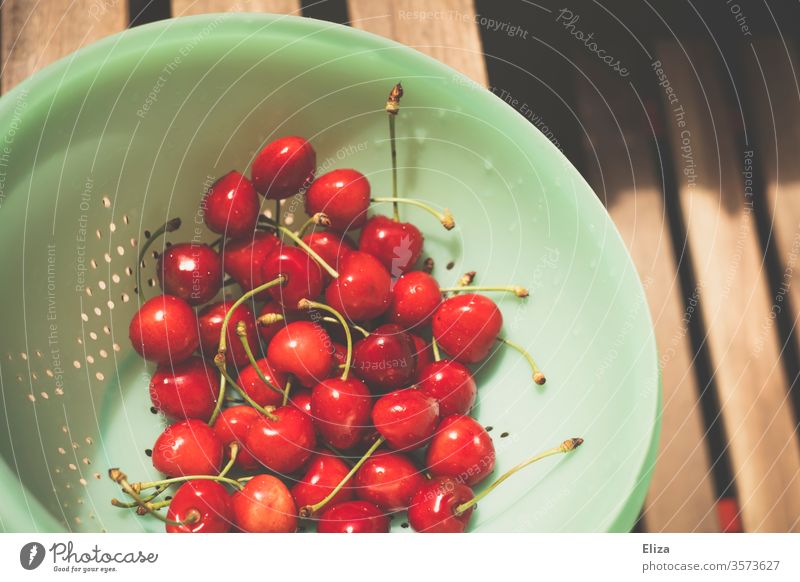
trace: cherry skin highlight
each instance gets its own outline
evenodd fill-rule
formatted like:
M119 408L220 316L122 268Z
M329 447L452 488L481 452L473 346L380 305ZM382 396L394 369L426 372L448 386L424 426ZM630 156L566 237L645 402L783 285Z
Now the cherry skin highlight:
M326 214L330 220L330 229L340 232L359 228L365 224L367 217L367 212L370 202L370 184L366 177L358 171L351 169L336 169L321 176L313 182L306 193L306 201L305 205L306 213L310 216L321 212Z
M502 315L496 304L489 298L482 295L466 293L456 295L444 301L435 312L432 321L433 334L440 347L455 360L464 364L473 364L484 360L489 354L496 341L503 323Z
M290 489L297 507L312 506L326 498L344 478L348 473L350 469L341 459L329 453L319 451L312 457L307 466L306 471L302 479ZM347 501L353 499L353 490L349 487L345 486L328 502L332 504Z
M282 245L280 241L274 234L261 231L257 231L245 238L229 241L224 245L222 253L222 264L224 271L246 292L272 280L263 278L263 265L267 258ZM256 300L267 300L270 296L266 290L256 295Z
M170 477L176 477L192 475L213 475L219 472L223 455L222 444L212 429L202 421L194 419L181 421L167 427L157 439L152 450L152 463L156 469Z
M272 420L263 416L254 421L245 439L245 447L262 465L279 474L291 473L301 468L313 453L316 445L316 436L313 425L305 414L291 406L285 406L272 411L277 420Z
M261 406L279 406L283 399L282 394L280 394L264 383L255 367L251 364L242 370L239 375L237 383L255 402ZM287 380L287 376L282 373L274 371L267 358L262 358L255 363L266 379L270 381L273 386L281 390L285 387Z
M484 428L473 418L465 415L452 415L443 419L431 440L426 457L426 464L431 474L436 477L449 477L462 480L466 485L474 485L482 481L493 471L495 463L495 449L491 438Z
M223 281L221 261L219 255L207 244L181 243L168 247L159 258L157 269L157 274L162 290L167 294L179 297L191 305L201 305L212 299L220 291Z
M353 351L353 372L363 379L375 392L385 392L407 386L413 382L416 374L415 346L413 338L399 326L395 324L385 324L375 329L370 335L356 342Z
M219 392L219 375L215 367L194 355L187 360L176 364L161 364L150 379L149 393L154 407L172 419L185 419L189 418L208 419L213 412Z
M430 364L420 371L417 387L422 392L438 401L440 409L440 413L443 418L455 414L467 415L476 401L477 393L477 386L468 368L462 364L451 360L442 360Z
M404 222L397 222L385 216L377 215L368 220L362 230L359 242L359 250L370 254L378 259L390 273L394 277L398 277L404 273L411 270L421 255L424 241L424 237L417 227L410 223Z
M305 414L313 423L313 418L311 414L311 397L312 395L311 390L304 388L299 388L296 390L292 390L290 393L289 404Z
M231 443L236 442L239 446L235 464L239 468L246 471L252 471L260 466L243 444L252 425L261 415L256 409L248 405L238 405L223 409L213 424L214 432L223 445L223 450L228 451ZM230 456L226 452L226 457Z
M462 515L455 516L456 508L475 497L472 491L467 485L448 477L434 479L425 483L413 497L408 512L409 523L414 530L421 533L462 533L466 530L475 507L469 507Z
M181 522L195 516L196 521L182 525L166 524L166 533L226 533L230 531L232 523L231 501L227 491L223 485L217 482L208 480L190 480L181 485L170 502L167 514L168 519L177 522Z
M287 487L276 477L261 474L257 475L247 482L242 490L234 493L231 502L231 506L234 524L243 532L256 533L290 533L295 531L297 526L297 508Z
M256 190L268 199L279 200L287 198L303 190L313 178L316 165L316 154L310 143L298 136L286 136L275 140L266 145L257 155L254 160L251 173L251 177Z
M368 254L356 251L351 251L341 261L339 272L340 276L331 282L325 293L326 303L352 321L361 322L375 318L383 314L389 306L391 295L391 278L388 272L378 260Z
M193 310L189 304L180 298L169 295L160 295L147 300L131 320L129 328L129 337L136 352L146 360L162 364L170 362L174 364L185 360L197 349L199 342L197 327L197 319Z
M246 352L236 331L237 323L242 320L245 324L246 338L251 350L256 358L260 353L260 348L254 315L247 303L241 303L234 311L228 322L226 338L226 362L237 367L242 367L250 362ZM198 318L201 352L206 359L213 359L218 351L222 325L226 314L232 306L233 302L226 301L208 305L199 312Z
M323 286L322 270L316 261L304 251L297 247L282 245L268 256L262 264L262 273L261 280L268 282L282 275L287 279L283 284L273 286L267 290L272 299L289 310L296 310L298 302L302 299L315 299L321 294Z
M441 293L439 285L433 277L423 271L411 271L404 274L396 281L392 291L391 303L387 312L388 320L393 323L400 325L403 329L408 330L427 325L441 302Z
M409 507L412 497L423 485L426 481L422 473L407 455L394 452L379 452L366 460L354 477L353 488L358 498L374 504L384 511L393 512L404 510Z
M311 414L315 425L323 440L338 449L350 449L362 443L370 429L370 413L372 406L371 393L364 383L355 378L351 377L346 380L331 378L320 383L312 389L311 404Z
M329 377L333 368L333 353L332 342L326 331L318 325L308 321L297 321L288 324L275 335L268 345L267 357L275 371L294 375L304 387L311 387Z
M364 501L348 501L330 506L320 516L317 528L317 533L388 533L390 524L389 517L381 512L379 508L372 504Z
M376 429L385 438L388 445L396 450L409 450L419 448L425 445L429 438L433 435L439 421L439 406L437 402L420 391L413 389L406 389L389 393L377 400L372 411L372 419Z
M223 235L229 239L240 238L252 236L256 225L260 208L260 202L257 194L252 184L247 178L237 171L231 171L218 179L209 189L205 196L202 207L204 222L211 231Z

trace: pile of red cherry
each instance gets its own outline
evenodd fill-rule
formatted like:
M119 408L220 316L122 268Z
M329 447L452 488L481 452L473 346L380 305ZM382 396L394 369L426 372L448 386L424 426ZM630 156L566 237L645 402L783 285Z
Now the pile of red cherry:
M545 383L532 358L514 343L499 337L504 318L493 300L474 291L508 291L524 298L528 293L520 287L474 287L469 273L458 287L442 288L431 275L432 261L418 271L424 237L415 225L398 221L398 204L413 204L432 212L448 230L455 225L448 211L439 212L419 201L396 197L372 199L368 178L354 169L336 169L314 179L316 154L307 140L291 136L268 143L254 159L250 180L235 170L221 177L206 193L201 207L207 228L221 237L214 243L165 244L156 269L163 294L145 301L130 323L129 336L136 352L157 365L149 386L154 410L173 420L149 450L154 467L168 477L158 481L132 483L119 468L108 472L131 501L112 500L115 505L160 518L169 532L294 532L300 518L314 521L318 532L387 532L393 513L407 510L410 527L419 532L463 532L478 501L494 484L477 496L471 490L494 470L495 450L487 430L469 415L478 391L468 365L481 363L502 342L521 350L532 366L536 383ZM309 220L296 232L262 212L260 196L275 201L303 194ZM387 104L394 176L397 172L394 127L403 88L395 86ZM372 202L393 202L394 218L367 214ZM576 448L583 440L571 439L523 464ZM242 289L238 299L213 300L232 283ZM149 237L140 256L158 236L180 227L175 219ZM360 228L358 246L348 236Z

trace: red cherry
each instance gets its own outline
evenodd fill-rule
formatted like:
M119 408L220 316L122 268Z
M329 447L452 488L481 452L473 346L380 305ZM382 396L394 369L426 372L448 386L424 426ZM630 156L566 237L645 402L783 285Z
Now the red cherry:
M455 414L443 419L431 441L426 458L426 463L431 474L437 477L451 477L471 486L485 479L493 470L495 463L495 449L491 438L484 428L472 417Z
M472 490L466 485L456 480L447 477L434 479L424 484L413 497L408 512L409 523L415 531L425 533L464 533L475 507L470 507L460 515L455 514L456 508L474 497Z
M182 243L173 245L166 249L159 259L157 267L157 274L162 290L167 294L179 297L192 305L204 304L213 298L221 289L223 277L220 256L207 244Z
M370 184L366 177L358 171L351 169L336 169L321 176L313 182L306 193L306 201L305 205L306 213L310 216L321 212L326 214L330 220L330 228L340 232L350 229L360 228L366 222L367 212L370 202Z
M372 410L372 419L376 429L385 438L388 445L395 449L402 450L408 450L422 447L435 432L439 419L439 407L437 401L414 389L406 389L389 393L377 400Z
M385 216L377 215L368 220L362 229L359 244L359 250L370 254L378 259L394 278L398 277L412 268L421 255L424 239L422 234L412 223L397 222Z
M219 178L209 189L204 198L202 206L205 224L213 232L224 235L229 239L252 236L256 225L260 208L260 202L257 194L252 184L245 176L234 170Z
M468 368L463 365L451 360L442 360L430 364L420 372L417 389L438 401L440 408L440 414L443 418L455 414L468 414L475 402L477 394L477 386Z
M297 506L302 507L315 504L326 498L347 475L351 469L342 460L335 456L324 452L317 452L310 460L303 478L292 487L291 492ZM328 503L335 503L353 500L353 490L345 485Z
M248 363L249 359L246 352L236 331L236 327L239 321L245 322L246 336L250 348L256 357L260 352L260 348L254 315L247 303L242 303L233 312L228 322L226 340L226 360L229 365L240 367ZM218 351L222 324L226 314L232 306L232 302L224 301L206 306L198 315L201 349L203 356L212 360Z
M304 251L297 247L281 245L277 250L270 254L262 264L262 279L265 283L282 275L287 279L282 285L276 285L268 289L268 292L273 299L290 310L296 310L298 302L304 298L315 300L321 293L323 286L322 270L314 259Z
M261 231L257 231L247 238L226 242L222 252L222 265L226 273L245 291L249 291L271 280L262 278L262 265L271 254L281 246L280 240L273 234ZM271 296L265 291L256 295L257 300L266 300Z
M156 441L152 451L152 463L157 470L171 477L194 475L213 475L219 472L223 455L222 444L211 427L196 418L178 422L166 428Z
M290 406L285 406L272 411L277 420L272 420L264 416L254 421L245 439L245 445L248 450L262 465L279 474L291 473L301 468L313 453L316 442L316 436L313 425L306 415L295 408Z
M443 302L434 314L432 321L433 334L440 347L448 353L454 360L466 364L476 363L486 358L495 343L503 323L503 317L496 304L490 298L480 295L467 293L453 296Z
M416 349L411 335L403 331L401 327L395 324L385 324L377 328L368 336L356 342L353 351L353 371L373 389L380 392L384 392L407 386L413 382L416 371L415 353Z
M362 501L348 501L331 506L325 510L320 517L317 527L317 533L388 533L390 522L389 518L377 507L370 503Z
M292 320L295 316L295 312L286 309L273 299L269 299L262 307L258 315L259 318L269 314L281 315L283 319L267 325L263 325L260 321L257 325L258 330L263 340L268 343L274 336L277 332L285 326L287 322Z
M396 281L392 291L391 303L387 313L389 321L397 324L406 330L427 325L441 302L441 292L438 284L434 278L422 271L411 271L404 274Z
M413 334L410 334L415 345L416 365L416 373L415 377L418 382L420 378L420 372L432 362L434 361L434 355L432 349L431 343L418 336Z
M425 479L420 471L410 459L404 454L392 452L381 452L367 459L355 475L353 487L358 498L373 503L383 510L389 512L404 510L409 506L411 499L418 489L425 483Z
M166 533L226 533L230 531L232 522L231 501L227 491L223 485L218 482L209 480L190 480L181 485L170 502L167 514L168 519L177 522L187 521L191 518L195 518L193 522L182 525L166 524Z
M316 230L304 236L302 240L326 262L335 269L338 269L340 263L347 254L355 249L354 245L348 237L336 234L328 230ZM329 274L323 270L323 280L326 285L329 283L331 278Z
M312 389L311 406L311 414L318 431L324 440L337 449L350 449L361 443L370 429L371 394L367 386L357 379L351 377L345 380L338 378L331 378L320 383Z
M262 381L254 365L249 365L240 372L237 383L255 402L261 406L277 406L281 404L282 400L282 395L278 393ZM286 386L287 379L286 375L282 373L274 371L267 358L262 358L256 362L258 368L266 378L275 388L282 389Z
M270 142L258 153L253 162L251 177L256 190L268 199L284 199L303 190L313 178L316 164L316 154L311 144L301 137L293 136L285 136Z
M353 321L363 321L375 318L383 314L389 306L391 294L391 278L386 270L380 262L369 254L353 251L344 256L340 263L339 277L330 283L325 292L326 303Z
M346 363L347 350L346 346L336 342L333 343L334 357L334 369L333 367L334 374L340 369L339 366Z
M129 328L129 337L136 352L145 359L161 364L169 362L178 363L188 358L197 348L199 343L197 319L193 310L185 300L169 295L160 295L146 301L132 319Z
M256 409L248 405L237 405L223 410L217 418L213 426L214 432L223 445L225 451L229 451L229 445L235 441L239 446L235 464L245 471L252 471L260 466L244 445L244 441L254 421L258 419L261 415Z
M313 421L313 418L311 414L311 397L312 395L311 390L300 388L299 389L290 391L289 404L305 414L306 414L309 419Z
M214 409L219 391L219 372L199 357L194 356L185 361L177 364L161 364L151 378L149 388L151 400L155 408L171 418L178 419L194 418L201 419L209 419Z
M310 387L330 376L333 365L333 353L332 342L326 331L318 325L305 321L297 321L288 324L276 334L270 342L268 348L267 356L275 371L294 374L303 386Z
M234 524L243 532L258 533L290 533L296 530L297 508L287 487L276 477L261 474L254 477L247 482L241 491L236 491L232 497L231 504Z

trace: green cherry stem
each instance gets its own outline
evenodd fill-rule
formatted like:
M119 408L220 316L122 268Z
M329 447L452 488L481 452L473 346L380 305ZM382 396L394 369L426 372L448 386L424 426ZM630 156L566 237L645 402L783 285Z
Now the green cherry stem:
M156 488L154 492L147 496L142 496L142 501L147 502L151 502L167 489L167 485L163 485ZM111 499L111 504L117 507L122 508L129 509L137 507L139 505L135 502L123 502L115 498Z
M452 230L455 226L455 221L453 216L447 208L443 212L439 212L429 205L419 200L406 198L394 198L379 197L375 198L371 198L371 202L376 203L406 204L418 207L428 212L437 218L446 230Z
M141 273L143 261L148 250L155 240L165 233L172 232L181 227L181 218L173 218L153 232L151 234L143 244L139 253L137 265L135 283L137 292L144 300L145 296L141 284Z
M462 292L507 292L515 294L517 297L524 298L529 296L529 291L524 287L513 285L508 286L466 286L446 287L440 288L441 293L451 292L455 293Z
M508 346L522 354L528 362L532 370L533 381L538 385L544 385L546 381L546 377L540 370L534 359L527 350L520 345L506 338L498 337L496 340Z
M284 226L277 226L278 230L293 241L298 246L304 250L308 254L333 278L339 278L339 273L334 269L317 253L296 234L286 227Z
M348 473L326 497L319 502L313 505L308 505L301 507L299 513L300 517L307 518L313 515L328 504L349 481L363 464L385 441L385 437L379 437L360 459L356 462Z
M439 362L441 359L440 353L437 341L436 341L435 337L432 337L432 341L431 345L434 356L434 361Z
M226 476L233 466L236 460L239 450L239 446L237 442L232 442L229 446L230 454L230 458L228 462L219 474L218 477L226 477Z
M108 473L110 478L121 487L124 492L133 498L136 502L138 507L142 509L143 513L150 513L166 524L176 526L193 524L200 519L200 515L196 511L193 515L189 515L186 520L178 522L169 519L154 509L153 505L143 500L136 489L127 481L127 475L117 468L111 468Z
M308 229L313 225L327 227L331 224L329 217L325 213L321 212L315 214L305 221L301 227L296 232L297 236L301 238L304 237Z
M247 329L244 321L239 321L236 326L236 332L247 356L251 366L254 368L260 380L272 390L277 393L282 395L283 391L272 383L264 374L258 365L247 338Z
M311 309L319 309L327 312L333 315L343 328L346 336L346 347L347 349L345 363L341 377L341 380L347 380L351 366L352 354L352 337L349 326L342 315L335 309L325 304L305 299L301 299L298 303L298 309L304 310Z
M172 485L177 483L181 483L192 480L204 480L217 481L221 483L225 483L241 489L242 488L238 480L231 479L227 477L216 475L193 475L191 476L185 476L166 479L158 481L137 483L132 485L135 488L142 490L163 485Z
M351 322L348 322L348 325L353 329L354 329L360 333L365 337L368 337L370 334L366 329ZM341 323L340 321L333 317L326 316L322 318L322 320L329 323Z
M485 497L504 481L522 469L538 461L550 456L567 453L572 451L579 447L584 441L582 438L572 438L564 441L558 446L537 455L517 465L505 473L485 489L470 500L461 504L455 508L454 515L459 516L472 507Z
M225 364L224 356L220 357L220 353L214 358L214 362L217 366L224 380L239 393L246 402L251 406L271 420L279 420L276 416L272 414L271 410L260 405L251 398L247 392L232 379L227 371Z
M287 379L286 385L283 392L282 406L286 406L288 403L291 387L291 379Z
M402 84L398 83L392 88L385 106L385 110L388 115L391 157L392 169L392 188L393 208L393 217L395 222L399 222L399 206L397 200L398 196L397 191L397 160L396 137L396 118L399 112L400 100L403 95Z

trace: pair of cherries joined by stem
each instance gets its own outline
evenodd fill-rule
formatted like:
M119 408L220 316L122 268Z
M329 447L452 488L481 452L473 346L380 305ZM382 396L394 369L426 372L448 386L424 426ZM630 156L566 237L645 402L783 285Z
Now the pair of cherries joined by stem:
M298 518L313 518L319 532L387 532L392 512L408 511L410 525L417 531L464 531L478 499L470 490L494 471L496 450L486 430L469 415L477 399L477 385L468 366L481 363L502 343L521 350L532 366L536 383L545 382L534 361L521 347L500 336L503 320L497 304L480 291L506 291L525 298L527 291L515 286L479 287L464 279L455 287L441 287L428 269L417 270L425 239L417 226L399 219L399 206L407 203L432 213L447 230L454 227L453 217L418 200L398 198L394 124L402 88L396 86L387 102L392 160L392 198L374 197L368 177L353 169L336 169L315 178L316 152L304 138L288 136L267 144L254 158L250 179L234 170L221 177L206 191L201 208L206 226L221 237L215 242L166 245L155 268L164 294L145 301L131 322L129 334L136 352L159 365L151 379L150 394L154 407L175 421L157 439L152 451L153 466L168 478L134 485L117 469L109 473L133 502L114 504L157 515L171 532L295 532ZM302 192L309 219L295 232L261 212L261 198L278 201ZM177 230L181 222L175 218L150 236L140 252L140 262L157 236ZM393 203L393 216L368 215L371 204ZM228 295L231 282L243 290L235 301ZM171 486L179 486L173 497L159 500ZM137 290L143 291L137 269Z

